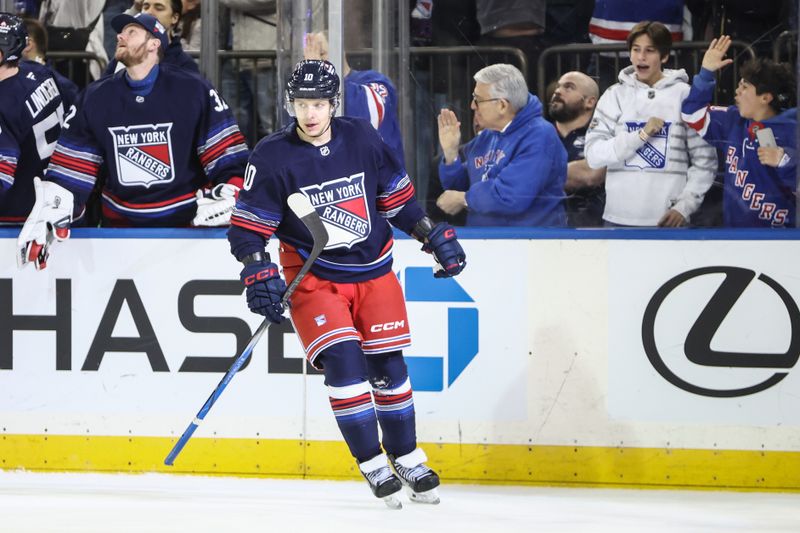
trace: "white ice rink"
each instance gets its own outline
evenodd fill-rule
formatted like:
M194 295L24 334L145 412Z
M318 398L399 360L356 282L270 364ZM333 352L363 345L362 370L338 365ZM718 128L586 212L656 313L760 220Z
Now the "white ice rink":
M0 471L0 533L144 533L331 532L412 533L485 532L682 532L800 532L800 495L778 493L503 487L446 484L440 491L442 502L439 506L412 504L403 496L404 509L391 511L371 495L365 483L323 481L183 476L164 475L64 474Z

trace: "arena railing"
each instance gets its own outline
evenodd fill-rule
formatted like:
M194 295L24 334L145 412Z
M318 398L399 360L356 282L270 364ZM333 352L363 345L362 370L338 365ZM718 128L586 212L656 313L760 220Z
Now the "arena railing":
M785 62L794 65L796 61L797 55L798 33L795 31L783 31L776 39L773 44L773 60L777 62Z
M107 63L94 54L86 51L50 51L47 55L48 62L59 72L72 81L82 89L92 81L89 65L92 63L96 63L102 73L106 69Z

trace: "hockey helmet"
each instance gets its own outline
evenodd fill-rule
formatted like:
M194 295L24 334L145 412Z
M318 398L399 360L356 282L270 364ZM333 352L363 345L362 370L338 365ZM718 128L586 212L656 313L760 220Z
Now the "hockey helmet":
M0 13L0 50L3 56L0 65L10 62L20 60L23 49L27 46L27 29L23 21L18 17L9 13Z
M303 60L298 62L287 84L285 95L286 111L294 117L294 111L291 103L296 99L326 99L330 101L334 110L338 107L340 80L333 64L325 60Z

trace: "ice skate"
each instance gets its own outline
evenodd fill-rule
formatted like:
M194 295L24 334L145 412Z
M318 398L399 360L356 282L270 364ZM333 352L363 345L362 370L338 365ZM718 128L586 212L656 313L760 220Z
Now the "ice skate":
M367 481L373 493L376 497L381 498L388 507L392 509L402 509L402 504L396 494L402 489L402 482L391 470L387 461L387 458L383 453L369 460L359 464L359 469Z
M439 476L430 468L424 464L427 459L426 455L419 447L412 452L400 457L389 456L393 469L405 487L407 495L411 501L419 503L438 504L440 500L436 488L440 483Z

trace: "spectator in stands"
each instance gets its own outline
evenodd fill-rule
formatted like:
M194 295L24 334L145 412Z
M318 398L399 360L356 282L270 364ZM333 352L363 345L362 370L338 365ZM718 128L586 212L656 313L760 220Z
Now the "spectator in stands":
M106 0L84 0L80 2L73 0L44 0L41 5L39 19L46 28L54 27L76 29L86 29L91 32L85 45L81 42L81 49L63 49L64 43L49 42L51 50L86 51L96 56L100 62L89 62L89 68L92 78L96 79L101 76L108 60L103 43L103 34L102 12ZM72 63L72 80L82 88L86 79L85 68L82 62ZM63 71L61 65L56 64L56 68L66 75L68 71L65 64ZM69 34L76 35L83 33L70 30Z
M227 61L223 64L221 87L224 96L233 108L241 129L251 145L255 145L259 139L271 133L275 128L275 106L276 96L275 65L273 59L259 58ZM235 51L275 50L277 46L276 11L276 4L274 0L220 0L220 4L229 8L230 18L230 32L225 46Z
M669 56L672 43L670 29L658 22L643 21L632 28L627 40L632 65L620 71L619 82L605 91L598 103L586 137L586 160L590 167L597 169L606 167L606 203L603 218L609 225L679 227L687 224L692 213L697 210L714 179L717 163L714 150L681 121L680 110L682 102L689 91L686 72L661 68Z
M528 79L526 80L530 87L535 87L535 74L537 61L543 46L542 36L544 32L546 17L546 0L476 0L476 11L481 30L480 46L508 46L518 48L527 56L528 64Z
M763 59L756 59L745 64L740 71L741 77L736 93L736 105L727 108L709 107L714 92L715 82L714 73L734 61L724 58L731 43L730 37L724 35L712 41L702 60L702 69L693 79L691 90L682 107L683 119L709 142L723 149L725 156L725 169L723 203L723 222L725 226L746 227L793 227L797 226L796 209L797 183L796 177L797 159L796 130L797 126L796 93L796 80L792 67Z
M185 51L200 51L201 37L201 25L200 0L184 0L182 18L181 16L180 27L181 43Z
M604 185L606 172L605 168L591 169L586 162L584 153L586 132L599 97L599 90L596 82L584 73L573 71L564 74L558 81L548 106L549 116L555 125L567 153L568 163L565 190L568 194L565 204L569 225L575 227L588 227L603 226L602 217L605 201Z
M182 0L134 0L133 6L126 13L132 15L142 12L154 16L167 30L170 41L168 46L164 51L163 64L170 64L198 73L199 68L195 60L184 52L180 38L176 33L183 9ZM114 58L109 64L104 74L109 75L126 68Z
M22 53L23 59L22 63L24 67L25 62L33 62L43 66L48 70L55 80L59 90L65 111L75 102L79 89L75 83L47 65L46 59L46 55L48 47L48 42L46 30L38 20L27 17L24 21L28 34L28 43Z
M397 111L397 91L389 78L379 72L372 70L352 70L346 58L342 67L344 86L344 112L346 116L365 118L377 130L384 142L390 146L400 162L404 165L405 158ZM328 40L324 31L307 35L304 51L305 59L318 59L329 60Z
M538 98L528 92L524 77L516 67L506 64L495 64L482 69L473 76L476 82L473 94L472 110L482 131L464 147L465 159L461 159L458 153L461 135L460 124L452 110L442 109L438 117L439 139L444 156L439 166L439 176L445 190L436 203L446 214L453 215L467 209L467 226L563 226L567 222L562 200L567 168L566 152L553 126L542 117L543 106Z
M126 67L124 72L98 80L87 87L67 117L43 180L36 184L36 201L18 237L19 258L43 269L50 242L68 238L73 215L80 215L94 191L100 189L104 226L167 227L227 225L243 178L249 151L229 109L208 81L183 69L159 63L169 39L165 27L149 14L139 13L135 16L120 14L111 23L120 36L115 57Z
M634 26L644 20L658 21L665 25L671 34L673 42L691 39L691 35L684 35L684 29L690 34L691 26L684 27L684 14L685 0L651 0L636 2L628 0L596 0L589 26L589 36L594 44L625 44L627 37ZM597 76L601 88L604 89L613 84L620 69L620 65L625 63L623 54L621 63L614 60L615 53L611 52L596 55L594 64L589 73Z

